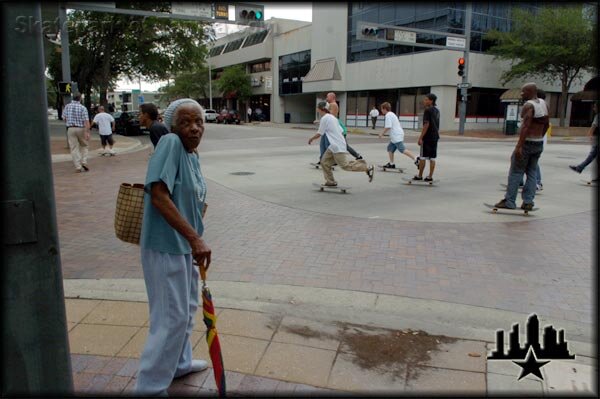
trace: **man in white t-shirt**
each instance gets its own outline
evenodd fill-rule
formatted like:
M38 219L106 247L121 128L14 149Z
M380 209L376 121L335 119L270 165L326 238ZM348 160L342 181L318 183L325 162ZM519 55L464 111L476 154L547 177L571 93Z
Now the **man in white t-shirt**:
M378 116L379 116L379 112L377 109L376 105L373 105L373 107L369 114L371 118L372 124L372 129L375 129L376 124Z
M391 104L388 102L384 102L381 106L382 114L385 116L384 131L379 134L379 139L383 138L383 134L389 133L390 142L387 148L389 159L389 163L383 166L386 168L393 169L395 168L394 159L394 153L396 150L412 159L413 161L417 158L410 151L406 150L403 142L404 138L404 132L400 124L398 117L391 110Z
M321 138L324 134L329 141L329 145L321 160L321 164L326 182L323 186L338 186L334 178L332 171L333 164L336 163L343 169L347 171L364 172L368 175L369 182L373 181L374 169L373 165L368 166L364 159L356 160L351 160L350 155L347 150L347 145L342 133L342 129L336 117L330 114L326 102L319 102L317 109L321 116L318 132L312 137L308 141L309 146L315 140Z
M98 126L100 138L101 138L102 151L101 154L104 155L113 155L116 153L113 149L114 141L113 137L113 133L115 129L115 121L112 115L104 112L104 107L100 106L98 109L98 113L94 116L93 123L94 125ZM106 145L109 144L109 149L107 153L106 149Z

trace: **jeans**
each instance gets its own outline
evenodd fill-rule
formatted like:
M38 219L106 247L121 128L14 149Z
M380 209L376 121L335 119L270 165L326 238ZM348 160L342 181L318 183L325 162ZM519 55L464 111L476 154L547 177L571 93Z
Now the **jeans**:
M596 143L592 145L590 152L585 160L580 164L576 167L579 172L583 171L597 156L598 154L598 143L596 140Z
M512 209L516 208L516 200L519 184L523 177L524 172L527 177L522 193L523 204L533 204L536 191L537 172L538 162L543 150L543 142L537 142L525 141L522 148L522 156L518 158L515 151L511 157L511 163L508 178L508 185L505 197L505 202L507 207Z
M541 170L539 164L539 159L538 162L536 176L536 181L537 185L542 185L542 177ZM525 184L525 177L524 175L520 183L520 186L524 186Z

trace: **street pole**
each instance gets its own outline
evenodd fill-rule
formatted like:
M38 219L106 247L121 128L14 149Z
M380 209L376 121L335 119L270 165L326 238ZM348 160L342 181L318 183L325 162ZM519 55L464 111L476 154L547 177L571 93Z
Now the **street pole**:
M62 78L63 82L71 82L70 60L68 27L67 24L66 8L64 3L60 3L58 6L59 21L60 25L61 47L61 54ZM71 94L63 94L63 107L64 107L71 102ZM65 133L67 141L67 148L70 148L68 141L68 135L65 128ZM63 119L64 121L64 114Z
M466 41L465 49L463 57L465 61L464 75L462 77L462 82L465 86L468 82L469 60L472 16L472 3L468 2L466 5L465 31ZM467 99L468 87L462 87L461 90L461 102L459 108L459 135L464 135L466 118L467 104Z
M209 82L209 109L213 109L212 87L212 75L211 70L210 53L208 56L208 68L209 74L208 78Z
M40 2L13 2L0 4L1 26L0 41L4 103L0 140L2 176L0 183L2 190L2 217L3 265L1 269L2 321L2 397L72 396L73 387L56 214L48 122L42 28L38 25L24 26L18 23L24 17L34 21L42 21Z

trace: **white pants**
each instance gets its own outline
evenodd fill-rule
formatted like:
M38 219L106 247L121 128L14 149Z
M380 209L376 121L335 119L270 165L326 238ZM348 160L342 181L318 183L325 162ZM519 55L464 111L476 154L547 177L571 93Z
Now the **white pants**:
M84 128L69 127L67 133L68 141L74 165L77 170L82 168L81 164L87 165L88 151L88 142L85 138L84 133Z
M167 396L167 389L174 378L187 374L191 371L192 351L190 340L196 311L198 307L198 281L199 273L191 255L174 255L141 248L141 257L150 310L150 329L140 361L140 366L135 393L144 396Z

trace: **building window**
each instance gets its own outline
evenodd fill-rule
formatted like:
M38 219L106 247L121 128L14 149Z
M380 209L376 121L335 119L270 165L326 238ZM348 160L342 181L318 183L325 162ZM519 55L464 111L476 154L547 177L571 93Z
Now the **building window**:
M255 63L250 65L250 73L254 73L267 72L271 70L271 61L264 61L266 62Z
M265 39L268 34L269 30L264 30L259 32L258 32L248 36L243 46L243 47L247 47L258 44L262 43Z
M223 50L225 47L224 43L223 45L218 46L214 47L209 51L209 55L212 57L220 55Z
M228 43L223 53L226 53L237 50L240 48L244 40L244 38L240 38L240 39L235 40Z
M458 34L465 34L465 3L450 2L424 3L379 3L348 3L348 34L347 63L358 62L424 51L436 51L429 48L360 40L357 39L357 29L358 21L370 22L376 24L402 26ZM484 52L494 44L482 38L490 29L495 29L505 32L510 30L510 15L512 6L531 10L535 15L541 3L523 3L491 2L473 2L470 51ZM445 35L431 35L417 34L417 43L424 43L445 45Z
M311 50L307 50L301 52L285 55L279 57L279 94L282 95L302 93L302 81L304 77L309 72L311 65Z
M467 104L467 110L466 114L468 118L473 118L482 119L482 122L487 122L487 119L504 118L504 105L500 102L500 97L507 89L474 88L468 90L469 97ZM457 95L455 117L459 118L460 90L457 90Z

